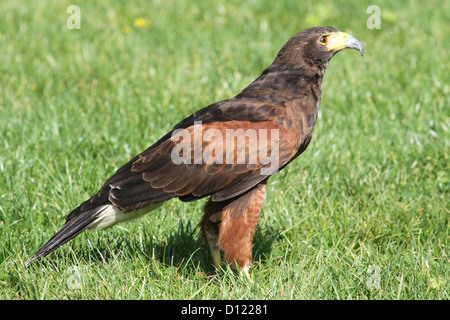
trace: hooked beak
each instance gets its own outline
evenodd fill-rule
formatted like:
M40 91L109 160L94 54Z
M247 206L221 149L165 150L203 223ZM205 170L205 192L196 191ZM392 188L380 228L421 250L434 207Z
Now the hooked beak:
M345 48L352 48L360 51L361 56L363 56L363 48L360 42L354 37L350 35L348 35L344 42Z
M328 46L327 44L328 51L335 50L341 50L346 48L350 48L354 49L359 50L361 55L363 55L363 48L360 42L354 37L346 33L342 32L337 32L339 33L334 33L329 36Z

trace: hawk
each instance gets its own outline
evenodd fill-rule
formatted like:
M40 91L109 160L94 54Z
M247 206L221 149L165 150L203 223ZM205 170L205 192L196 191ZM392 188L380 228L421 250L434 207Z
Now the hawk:
M222 264L221 251L227 264L244 271L247 276L252 260L252 241L265 197L267 182L270 176L281 170L301 154L310 143L320 104L322 80L330 59L339 51L346 48L358 49L363 56L362 45L356 38L335 28L329 27L315 27L297 33L281 48L272 64L266 68L258 78L232 98L214 103L201 109L175 125L173 129L144 151L130 160L105 181L97 193L81 204L68 215L62 228L27 261L27 265L48 254L87 229L102 230L121 222L142 216L162 205L166 201L175 197L187 202L208 197L200 227L204 240L209 244L214 265L219 269Z

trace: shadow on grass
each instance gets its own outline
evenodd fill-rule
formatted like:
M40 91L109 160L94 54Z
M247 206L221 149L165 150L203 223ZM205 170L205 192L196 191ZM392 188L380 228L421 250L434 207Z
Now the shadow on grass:
M94 263L102 263L110 261L113 259L140 259L146 262L151 263L156 260L168 268L175 267L179 270L189 272L189 270L196 269L205 273L210 272L214 270L210 253L209 247L202 239L198 225L191 222L191 220L180 220L177 229L173 231L166 237L163 235L154 235L145 230L141 230L139 235L133 233L131 238L128 232L121 232L118 234L105 236L90 240L90 245L82 245L76 248L76 244L72 244L73 253L78 259L88 261ZM267 228L263 230L257 227L253 243L253 250L254 260L262 264L269 258L271 253L273 244L280 236L279 231L272 228ZM87 242L87 238L79 240L83 240ZM79 245L81 241L77 241Z
M168 267L173 266L179 266L191 264L198 265L203 272L209 272L214 270L212 259L208 245L203 240L201 236L200 231L197 225L193 226L190 220L186 222L182 221L178 224L178 229L169 236L166 241L162 241L158 242L148 250L155 252L155 258ZM278 238L279 234L276 230L270 229L261 230L260 228L257 228L254 239L253 253L255 262L256 260L263 264L265 260L269 258L272 248L273 243Z

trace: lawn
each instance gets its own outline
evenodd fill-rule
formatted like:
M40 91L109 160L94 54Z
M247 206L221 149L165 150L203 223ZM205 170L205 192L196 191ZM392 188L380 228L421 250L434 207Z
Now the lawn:
M0 299L449 299L450 278L449 199L450 102L449 55L450 1L357 1L202 1L194 5L192 1L79 1L81 29L68 29L70 1L5 1L0 2ZM23 263L62 226L66 214L97 191L104 180L129 159L157 140L179 121L205 105L236 95L271 63L281 46L296 32L317 25L331 25L355 36L364 45L364 58L352 49L342 52L332 59L324 80L321 107L312 142L304 154L269 180L268 192L253 245L254 263L250 270L254 284L227 269L217 278L204 276L214 270L208 247L199 239L199 226L204 201L189 203L173 200L141 219L101 232L83 234L28 269ZM368 29L366 8L375 3L381 11L380 29Z

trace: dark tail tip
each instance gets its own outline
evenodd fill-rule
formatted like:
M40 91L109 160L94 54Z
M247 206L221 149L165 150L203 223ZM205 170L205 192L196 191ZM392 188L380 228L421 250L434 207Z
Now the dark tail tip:
M91 211L80 212L78 207L70 216L71 216L70 220L66 220L65 225L34 254L25 264L26 267L30 266L34 262L46 256L87 229L94 222L98 215L98 209ZM77 210L79 212L74 212Z
M27 261L25 262L25 266L28 267L33 263L42 258L46 256L62 245L76 236L76 234L73 235L67 234L67 230L66 225L61 229L46 243Z

